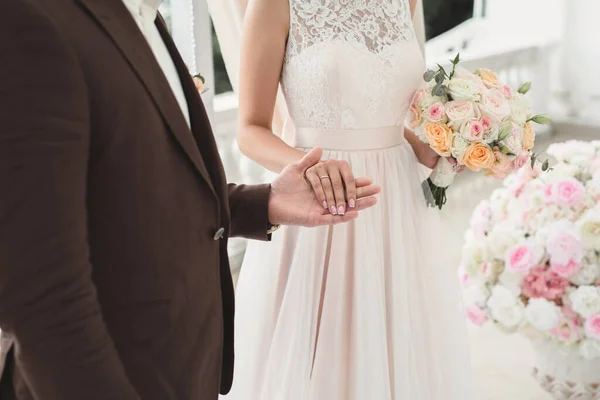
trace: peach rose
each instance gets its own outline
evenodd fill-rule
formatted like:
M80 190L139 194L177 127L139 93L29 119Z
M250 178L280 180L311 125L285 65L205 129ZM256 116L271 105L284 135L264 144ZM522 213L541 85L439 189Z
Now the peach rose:
M534 147L535 139L535 133L531 122L527 122L524 127L523 142L522 142L524 151L525 150L530 150Z
M499 80L496 74L492 71L488 69L484 68L481 68L476 71L476 73L482 80L484 84L487 88L497 88L501 85L500 84Z
M495 161L495 157L493 152L491 148L486 144L481 142L475 142L468 146L464 153L462 161L466 167L475 172L477 172L483 169L489 169L493 166Z
M409 124L412 129L417 128L423 122L422 113L421 107L418 106L414 104L410 107L410 120Z
M491 168L490 172L493 177L497 179L503 179L507 177L514 169L513 164L509 157L500 151L496 149L493 151L495 159L493 165Z
M429 145L435 152L441 156L446 157L451 156L452 131L447 125L435 123L425 123L424 134L428 141Z

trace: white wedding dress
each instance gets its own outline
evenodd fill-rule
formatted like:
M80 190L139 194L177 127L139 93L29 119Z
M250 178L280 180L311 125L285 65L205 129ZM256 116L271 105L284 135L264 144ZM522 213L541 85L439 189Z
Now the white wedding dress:
M369 176L383 188L377 205L349 224L311 229L285 227L274 234L272 243L249 243L237 286L234 387L227 400L469 400L474 398L470 384L469 352L455 265L450 265L444 252L445 234L435 210L427 208L421 185L423 177L415 155L403 134L403 123L414 92L420 85L425 64L412 26L408 0L291 0L290 30L281 83L295 129L293 145L303 149L321 145L327 158L347 160L356 176Z

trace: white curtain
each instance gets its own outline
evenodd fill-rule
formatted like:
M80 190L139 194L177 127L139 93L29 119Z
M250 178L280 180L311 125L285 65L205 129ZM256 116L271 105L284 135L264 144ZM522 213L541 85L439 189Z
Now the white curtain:
M207 0L209 10L220 45L222 54L233 89L237 92L239 81L241 36L244 13L249 0ZM279 135L287 134L286 123L288 119L288 114L284 99L280 90L278 94L274 116L273 127L274 132ZM415 30L420 43L422 51L424 55L425 31L423 9L423 0L417 0L414 20Z

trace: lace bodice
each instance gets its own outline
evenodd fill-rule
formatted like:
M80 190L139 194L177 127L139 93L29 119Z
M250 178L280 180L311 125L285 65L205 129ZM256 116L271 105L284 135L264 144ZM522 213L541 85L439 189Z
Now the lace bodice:
M420 83L420 78L424 67L421 53L413 29L408 0L290 0L290 29L282 75L282 87L293 122L298 127L325 129L360 129L396 125L402 123L413 94Z

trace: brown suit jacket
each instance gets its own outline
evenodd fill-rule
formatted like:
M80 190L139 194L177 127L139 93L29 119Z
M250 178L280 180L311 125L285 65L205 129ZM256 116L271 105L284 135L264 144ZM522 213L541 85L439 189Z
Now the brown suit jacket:
M120 0L1 0L0 5L0 209L0 322L3 358L0 369L7 367L1 385L7 394L14 385L12 397L21 400L212 400L231 386L233 367L233 289L227 257L227 237L238 236L266 240L268 187L228 186L204 107L185 66L163 24L157 22L180 75L189 106L192 129L188 127L168 83L143 36Z

